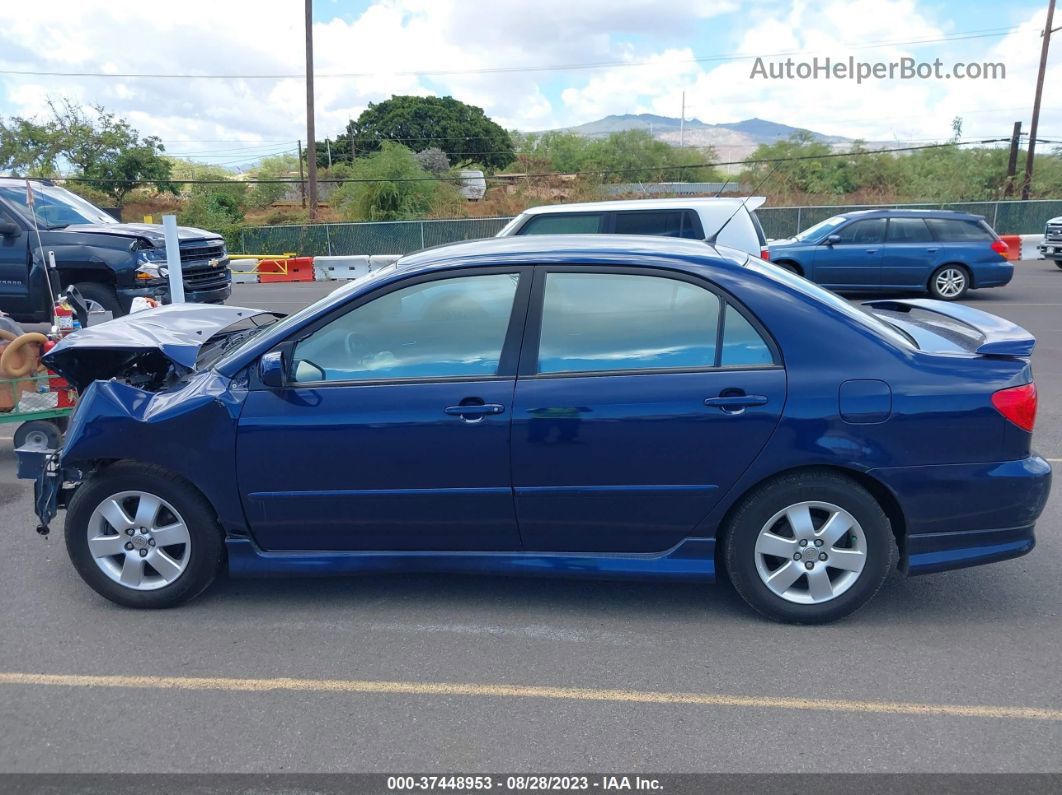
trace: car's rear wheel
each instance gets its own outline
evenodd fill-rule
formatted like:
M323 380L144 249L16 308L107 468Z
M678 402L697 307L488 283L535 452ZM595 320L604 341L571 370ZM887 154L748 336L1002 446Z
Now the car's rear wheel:
M223 559L222 535L210 505L194 488L181 479L157 468L118 463L89 478L75 493L69 505L65 527L66 548L75 567L89 586L113 602L131 607L150 608L172 607L199 594L215 579Z
M724 552L727 569L734 587L750 606L773 620L804 624L823 623L847 616L865 604L877 593L895 562L895 546L889 520L873 496L854 480L828 472L805 472L783 476L758 489L738 506L724 530Z
M963 297L969 288L970 284L969 272L961 265L950 264L942 266L935 271L931 277L928 285L929 291L934 299L949 301L957 300Z
M1059 268L1062 269L1062 260L1054 260L1054 264Z

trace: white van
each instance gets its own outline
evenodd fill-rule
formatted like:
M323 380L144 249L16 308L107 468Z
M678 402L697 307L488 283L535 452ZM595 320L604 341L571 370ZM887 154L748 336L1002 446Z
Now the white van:
M496 236L500 237L537 234L585 234L589 233L667 236L711 241L764 259L768 259L767 242L755 210L766 202L765 197L741 197L709 198L671 198L598 202L540 206L528 209L508 223Z

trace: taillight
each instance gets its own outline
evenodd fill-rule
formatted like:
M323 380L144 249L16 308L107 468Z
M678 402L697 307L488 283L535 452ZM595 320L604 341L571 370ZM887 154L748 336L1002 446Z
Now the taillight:
M762 260L768 261L770 256L769 249L766 247L761 247L760 256Z
M994 393L991 399L994 406L1006 419L1026 431L1031 432L1034 428L1037 405L1037 393L1034 383L1000 390Z
M1008 246L1002 239L996 239L991 244L991 249L998 254L1004 257L1006 257L1008 253Z

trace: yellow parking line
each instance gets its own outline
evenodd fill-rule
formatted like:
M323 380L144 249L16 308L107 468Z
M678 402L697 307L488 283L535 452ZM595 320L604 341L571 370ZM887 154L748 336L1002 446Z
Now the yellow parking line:
M101 687L164 690L203 690L259 692L292 691L429 696L465 696L548 699L605 702L670 704L792 710L810 710L878 714L1062 721L1062 709L979 705L956 705L898 702L727 695L723 694L643 691L632 690L462 683L270 678L176 677L164 676L77 675L0 672L0 685L29 685L97 688Z

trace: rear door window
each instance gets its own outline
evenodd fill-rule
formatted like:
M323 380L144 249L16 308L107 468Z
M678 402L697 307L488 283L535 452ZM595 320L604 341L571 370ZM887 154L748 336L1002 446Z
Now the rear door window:
M771 347L747 319L712 291L685 281L654 275L549 272L546 277L542 308L537 373L544 374L667 369L694 369L734 366L770 366L775 363Z
M990 241L995 239L993 234L983 222L966 219L956 219L930 218L925 221L938 242L946 242Z
M699 221L694 212L687 210L656 210L654 211L627 211L614 213L613 233L618 234L664 236L691 239L704 239Z
M914 243L931 242L933 238L923 218L890 218L888 224L887 241L891 243Z
M605 231L602 226L606 213L559 213L534 215L521 227L517 234L522 235L572 234L593 234Z

